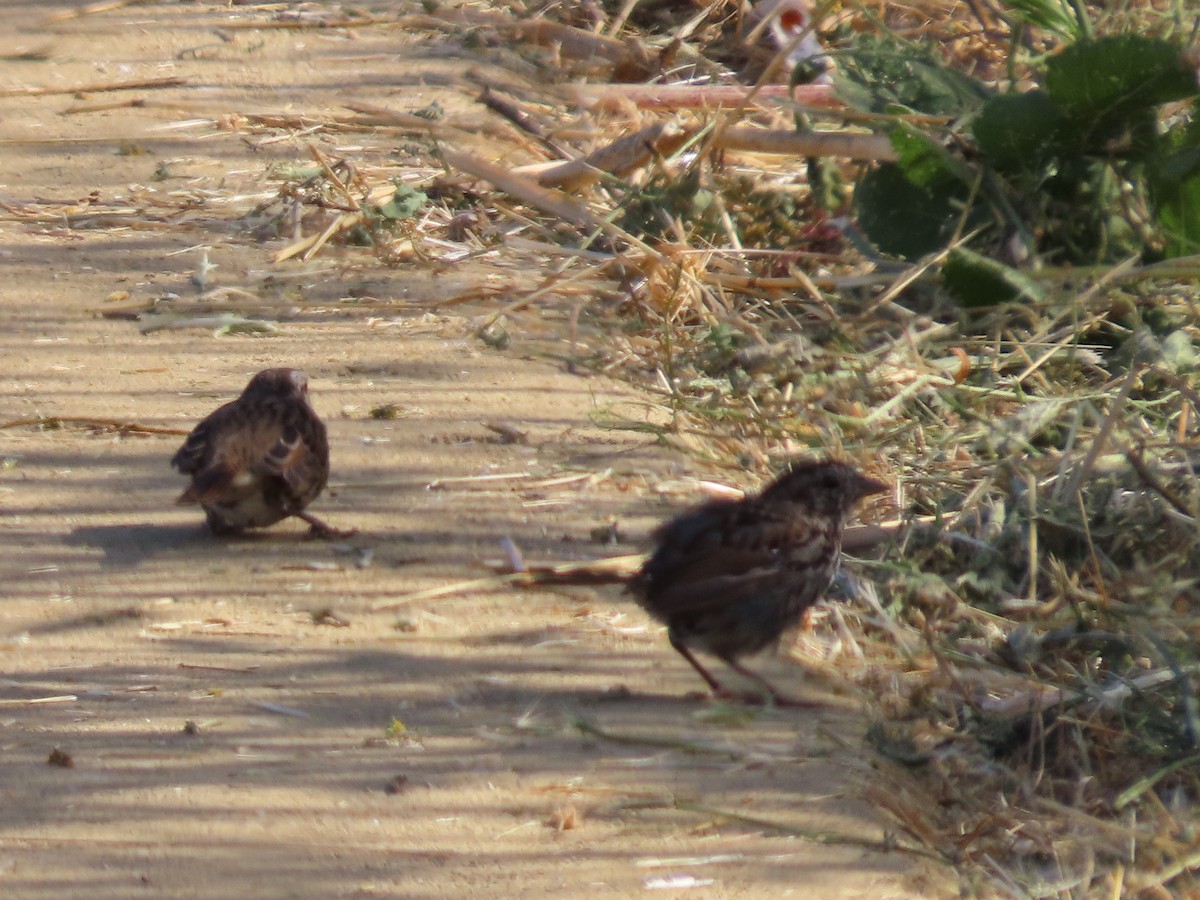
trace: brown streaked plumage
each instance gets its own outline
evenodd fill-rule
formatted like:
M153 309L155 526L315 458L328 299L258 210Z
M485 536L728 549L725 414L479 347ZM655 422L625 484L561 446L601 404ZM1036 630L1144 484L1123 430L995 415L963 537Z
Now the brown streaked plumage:
M329 471L329 450L325 427L308 401L306 376L299 370L275 367L257 373L237 399L218 408L196 426L171 461L172 466L192 480L176 501L181 504L199 504L204 508L210 529L216 534L239 533L245 529L266 527L292 515L309 523L314 535L328 537L348 535L327 525L304 510L325 488Z
M810 706L784 696L759 675L741 665L738 658L758 652L777 641L827 591L839 563L843 520L860 498L886 490L885 485L838 461L796 462L760 493L739 501L713 500L664 524L656 533L657 548L628 586L645 609L667 626L670 644L695 668L717 696L734 696L699 662L692 650L710 652L736 672L756 682L777 705ZM741 699L762 702L763 696L753 695Z

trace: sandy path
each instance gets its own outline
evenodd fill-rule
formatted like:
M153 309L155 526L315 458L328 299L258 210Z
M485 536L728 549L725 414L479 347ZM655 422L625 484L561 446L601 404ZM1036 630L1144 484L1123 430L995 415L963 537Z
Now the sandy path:
M599 407L639 408L631 389L526 357L487 349L471 338L467 315L346 309L353 287L384 299L431 299L483 279L516 279L519 264L505 254L435 275L419 266L386 270L354 251L263 303L284 328L274 337L214 336L205 328L138 333L138 323L96 316L110 294L196 296L188 278L206 246L220 285L258 284L280 242L256 243L218 203L162 227L56 215L95 191L104 206L186 191L214 196L261 189L267 165L305 159L297 142L257 143L237 133L163 131L193 110L323 111L353 97L408 111L435 100L467 111L471 92L444 74L459 68L445 43L395 30L213 32L237 12L217 4L137 5L53 24L45 15L69 5L7 3L8 50L45 49L50 61L0 61L0 90L179 76L188 84L167 90L92 95L87 102L139 96L159 105L68 115L72 95L0 96L0 198L34 214L0 214L0 420L69 415L186 429L267 364L303 367L331 432L336 484L313 511L360 534L338 546L304 541L298 523L230 544L206 536L196 512L171 505L181 483L166 463L180 438L17 427L0 431L0 659L0 893L5 897L240 897L628 895L662 882L689 896L929 897L941 877L906 856L815 843L670 804L683 801L801 827L879 838L887 824L858 796L872 769L858 754L864 722L848 694L826 713L767 712L730 723L687 694L698 682L651 623L613 589L478 592L378 611L401 594L487 574L480 566L511 535L532 559L604 555L587 535L613 517L636 539L665 511L698 496L685 490L658 501L642 489L688 467L638 434L598 430L588 418ZM579 718L620 733L703 742L708 752L585 737L573 724ZM820 691L837 687L779 659L762 662L778 678ZM500 415L529 432L528 445L502 445L480 423ZM321 141L390 153L386 134ZM508 473L500 482L429 484L439 479ZM608 471L606 478L547 485L559 475ZM333 609L346 627L317 623L313 611ZM74 768L47 765L53 747L68 753ZM398 403L397 418L372 419L370 409Z

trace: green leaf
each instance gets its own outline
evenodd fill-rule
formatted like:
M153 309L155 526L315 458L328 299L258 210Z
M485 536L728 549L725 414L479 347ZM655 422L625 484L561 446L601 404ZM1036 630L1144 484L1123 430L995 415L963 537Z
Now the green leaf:
M1164 103L1197 96L1196 73L1186 65L1181 48L1167 41L1131 34L1106 37L1090 42L1081 42L1068 47L1048 61L1046 71L1046 90L1052 100L1072 119L1082 121L1127 116L1131 111L1150 108Z
M1196 74L1186 65L1181 48L1167 41L1131 34L1107 37L1070 46L1047 62L1046 92L1070 125L1065 133L1076 153L1144 160L1157 152L1157 107L1163 103L1197 96Z
M898 154L897 164L915 185L935 190L952 190L956 184L969 189L975 180L972 171L960 158L953 155L924 132L906 123L901 123L890 132L890 142Z
M859 183L854 193L854 205L859 224L870 241L883 253L913 260L941 249L950 239L960 215L953 202L953 194L943 189L943 185L933 188L914 184L897 164L884 164L868 172Z
M397 221L415 217L429 200L426 194L407 185L397 182L392 198L377 209L381 218Z
M1069 262L1101 262L1140 252L1175 255L1200 253L1200 126L1185 124L1196 109L1165 119L1159 114L1162 103L1200 97L1195 75L1174 43L1137 34L1080 41L1047 61L1042 90L996 96L962 76L946 78L935 56L894 41L874 41L849 57L843 94L851 105L877 110L891 104L965 118L988 165L907 125L895 126L889 135L899 161L870 171L856 188L855 206L863 231L880 251L913 260L944 247L960 224L965 233L993 222L1001 227L971 239L975 247L994 246L999 235L1020 234L1034 255L1051 254ZM1012 269L991 269L961 256L947 266L947 287L965 302L995 302L1034 296L1035 286L1014 279ZM1075 0L1020 0L1021 10L1065 29L1075 8L1081 34L1088 24ZM1136 222L1140 203L1126 204L1121 198L1126 194L1151 201L1152 222Z
M1200 253L1200 165L1197 170L1187 178L1179 180L1169 185L1157 184L1152 193L1160 224L1167 238L1167 255L1172 258Z
M918 129L902 124L891 130L890 139L899 156L897 163L881 165L865 175L855 189L855 211L864 233L881 252L912 260L942 249L951 238L971 193L975 175L968 165Z
M913 111L930 115L959 116L975 111L989 94L983 83L948 68L929 49L887 38L863 37L852 50L839 55L834 85L836 95L850 107L865 111L882 113L898 107L902 111Z
M1035 173L1041 170L1049 161L1063 152L1063 135L1066 123L1056 106L1043 91L1031 91L1023 94L1005 94L990 98L972 124L974 137L992 165L999 171Z
M1085 36L1084 29L1074 6L1069 0L1008 0L1007 5L1015 10L1023 21L1029 24L1055 33L1068 40L1075 41Z
M1167 240L1166 254L1171 258L1200 253L1200 121L1194 121L1187 129L1177 129L1168 135L1169 151L1153 161L1147 169L1147 180L1160 227Z
M962 305L968 307L988 306L1017 301L1033 303L1044 298L1044 291L1040 285L1021 272L985 256L961 247L951 250L942 269L944 287Z

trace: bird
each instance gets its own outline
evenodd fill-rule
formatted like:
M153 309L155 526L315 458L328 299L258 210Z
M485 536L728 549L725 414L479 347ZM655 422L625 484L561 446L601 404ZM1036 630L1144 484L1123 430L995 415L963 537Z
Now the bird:
M307 377L300 369L271 368L256 373L238 398L218 408L196 426L170 461L172 466L192 481L176 500L180 505L198 504L203 507L210 530L217 535L235 535L249 528L264 528L292 515L306 521L315 537L342 537L354 533L333 528L304 510L326 486L329 470L329 448L325 426L309 402Z
M886 491L886 485L837 460L795 462L759 493L740 500L719 499L707 502L667 522L655 532L656 546L626 588L652 616L667 626L669 642L703 678L716 697L760 704L769 698L777 706L803 707L817 705L790 698L738 661L740 657L754 654L777 642L829 588L839 563L844 519L861 498ZM693 650L709 652L762 690L751 694L730 692L697 658Z

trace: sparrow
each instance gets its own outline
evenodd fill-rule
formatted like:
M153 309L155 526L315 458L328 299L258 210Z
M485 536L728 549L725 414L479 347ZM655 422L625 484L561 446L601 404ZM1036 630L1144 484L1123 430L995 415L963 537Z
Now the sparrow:
M273 368L256 373L238 398L218 408L197 425L171 460L171 465L192 481L176 500L179 504L200 504L206 512L208 526L215 535L236 534L248 528L267 527L292 515L309 523L313 537L341 537L353 533L334 529L303 510L324 490L329 472L329 449L325 427L308 400L306 375L297 369Z
M653 617L667 625L670 644L695 668L717 697L761 703L767 696L778 706L813 706L780 693L766 679L743 666L738 660L777 642L827 590L839 564L843 524L848 513L861 498L887 490L885 485L838 461L796 462L760 493L740 500L712 500L667 522L655 534L657 546L627 588ZM757 684L766 695L731 693L693 654L696 649L712 654L737 673Z

